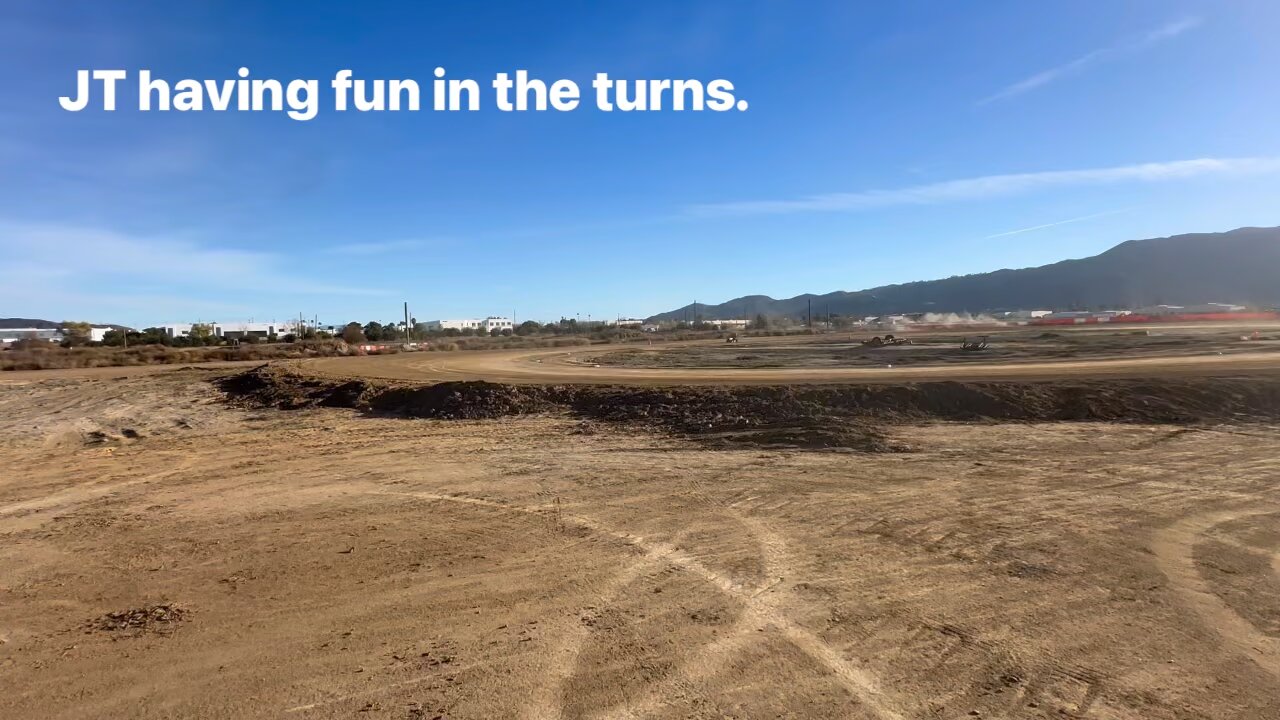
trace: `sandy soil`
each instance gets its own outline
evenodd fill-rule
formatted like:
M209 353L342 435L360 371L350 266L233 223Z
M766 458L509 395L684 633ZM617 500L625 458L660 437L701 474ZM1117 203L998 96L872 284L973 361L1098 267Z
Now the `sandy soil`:
M153 365L33 370L0 372L0 385L11 384L23 384L53 380L82 379L105 379L138 377L178 371L186 371L193 367L197 367L202 370L219 370L235 368L248 368L262 365L265 361L217 361L190 365Z
M9 470L0 477L0 717L777 718L1276 718L1280 702L1280 425L924 424L887 429L916 452L876 454L735 449L720 451L637 427L586 422L556 414L476 422L379 418L339 409L265 410L229 407L201 372L177 371L142 377L67 379L0 386L0 444Z

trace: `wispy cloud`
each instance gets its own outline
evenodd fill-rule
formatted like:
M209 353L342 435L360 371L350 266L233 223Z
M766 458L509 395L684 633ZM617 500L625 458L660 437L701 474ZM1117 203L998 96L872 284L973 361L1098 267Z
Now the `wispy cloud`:
M381 295L383 291L330 284L287 269L284 259L275 254L217 247L190 241L132 235L110 230L77 226L0 222L0 242L12 266L30 269L24 276L46 283L83 288L87 286L128 287L140 295L170 292L181 295L200 291L230 299L233 291L250 291L256 295Z
M1092 66L1123 55L1139 52L1166 40L1175 38L1197 27L1202 23L1202 19L1197 17L1186 17L1165 24L1142 35L1110 46L1094 50L1069 62L1043 71L1007 86L995 93L978 101L978 106L1015 96L1043 86L1061 78L1078 73Z
M866 210L893 206L922 205L978 200L1062 187L1113 184L1127 182L1164 182L1208 176L1241 176L1280 172L1280 157L1254 157L1250 158L1206 158L1103 168L984 176L895 189L879 189L856 192L824 194L785 200L760 200L693 205L686 208L686 214L699 217L710 217Z
M433 242L417 239L406 239L401 240L366 242L343 244L326 247L322 251L327 254L345 256L370 256L421 249L430 245L441 244L437 241Z
M1072 224L1115 215L1127 212L1133 208L1125 208L1117 210L1108 211L1027 227L998 233L986 236L982 239L992 239L1022 234L1051 228L1064 225Z

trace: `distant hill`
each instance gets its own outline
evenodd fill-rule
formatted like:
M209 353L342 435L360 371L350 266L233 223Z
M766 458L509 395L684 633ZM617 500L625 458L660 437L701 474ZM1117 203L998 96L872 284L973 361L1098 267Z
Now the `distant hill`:
M51 321L40 319L18 318L0 318L0 329L30 328L43 329L57 329L62 327L62 322ZM125 326L110 324L90 323L95 327L108 327L116 329L124 329Z
M26 328L49 329L56 329L61 327L62 323L38 319L16 318L0 318L0 329Z
M839 291L821 295L807 294L780 300L761 295L746 296L716 305L697 304L696 314L703 319L751 318L757 315L802 318L811 299L814 313L826 312L857 317L910 312L977 312L1020 309L1079 309L1134 308L1158 304L1189 305L1218 302L1280 307L1280 228L1243 228L1223 233L1193 234L1125 242L1095 256L1026 269L1005 269L985 273L878 287L854 292ZM648 318L652 321L693 319L694 307L688 306Z

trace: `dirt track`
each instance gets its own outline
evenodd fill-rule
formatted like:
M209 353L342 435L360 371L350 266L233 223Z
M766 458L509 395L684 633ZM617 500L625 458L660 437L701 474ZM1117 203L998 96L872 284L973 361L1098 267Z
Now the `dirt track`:
M1051 379L1069 377L1145 377L1153 375L1220 375L1280 372L1280 353L1262 352L1070 361L991 363L891 367L750 369L736 368L635 368L601 364L591 361L597 350L541 350L521 351L449 353L407 353L396 355L314 359L295 362L303 372L335 377L362 377L419 381L481 380L506 383L556 383L660 385L770 385L790 383L892 383L925 380Z
M382 419L340 409L270 410L229 408L201 371L180 371L145 377L53 381L0 387L0 443L10 469L0 480L0 662L2 717L775 718L1275 718L1280 707L1280 429L1270 424L1195 426L1089 423L900 425L888 431L916 452L874 455L743 449L719 451L638 426L592 423L556 414L473 421Z

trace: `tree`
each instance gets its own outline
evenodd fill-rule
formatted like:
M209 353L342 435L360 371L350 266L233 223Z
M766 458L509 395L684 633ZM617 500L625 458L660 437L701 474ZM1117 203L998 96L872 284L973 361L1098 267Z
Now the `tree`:
M543 328L541 324L535 321L529 320L523 322L517 327L515 329L514 334L524 336L537 334L543 330Z
M188 335L192 345L206 345L217 344L217 338L214 332L212 325L198 323L192 325Z
M768 318L761 314L757 314L752 323L752 329L767 329L769 326Z
M121 346L125 344L125 333L118 330L112 329L106 331L103 335L102 342L104 345L111 346Z
M27 350L46 349L50 347L51 343L47 340L39 337L34 333L27 333L24 337L10 343L6 348L14 350Z
M170 344L170 339L167 333L163 328L155 327L150 327L144 329L136 341L141 344L155 344L166 345ZM134 341L132 333L129 340Z
M349 344L360 344L366 339L361 327L358 323L352 322L345 326L341 334L342 339Z
M371 321L363 326L363 335L370 341L378 341L384 339L384 329L382 325L375 321Z
M87 322L82 322L64 321L62 324L62 331L64 338L63 345L67 347L81 346L89 343L92 335L91 331L92 325Z

